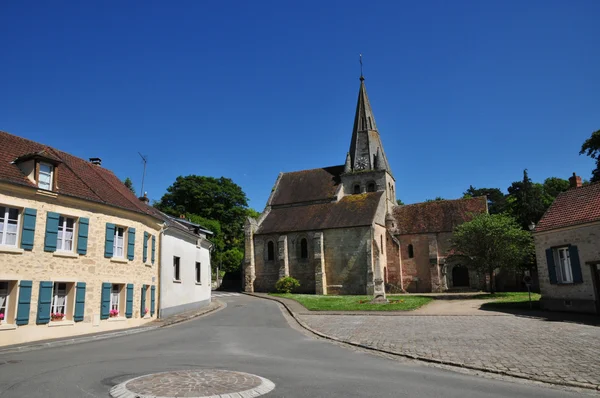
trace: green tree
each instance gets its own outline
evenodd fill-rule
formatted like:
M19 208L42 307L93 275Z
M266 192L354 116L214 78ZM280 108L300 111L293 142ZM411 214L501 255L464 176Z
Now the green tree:
M133 184L132 180L128 177L127 176L123 182L126 187L134 194L136 194L135 189L133 185Z
M482 196L486 196L488 203L488 210L490 214L498 214L504 212L506 209L506 196L500 189L496 188L481 188L477 189L471 185L463 194L463 198L470 198Z
M490 289L493 293L495 289L494 270L499 269L508 269L515 268L526 262L533 256L534 250L533 240L530 233L523 230L511 216L504 214L480 214L470 221L457 226L453 233L451 249L454 253L448 259L458 259L469 268L488 275L490 279Z
M429 202L440 201L447 200L442 197L438 196L433 199L428 199L424 202Z
M243 258L244 233L243 228L246 216L249 212L247 205L247 197L241 188L230 179L225 177L217 178L193 175L178 177L172 185L167 188L167 192L155 206L160 210L175 217L184 214L192 221L204 226L215 233L211 239L215 245L212 256L212 262L214 269L218 264L220 269L231 272L239 269Z
M248 208L247 211L247 217L250 217L256 219L261 215L261 213L251 208Z
M403 201L401 199L397 199L397 205L403 206L404 205L405 205Z
M534 184L529 177L526 168L523 173L523 180L515 182L508 188L507 208L509 213L516 219L523 229L527 230L531 222L536 223L540 220L552 199L545 194L543 185L538 183Z
M591 137L589 138L583 143L579 154L585 154L590 157L596 161L596 168L592 172L592 176L589 182L596 182L600 181L600 130L599 130L592 133Z
M568 180L563 179L555 177L549 177L544 181L543 186L544 193L553 201L559 194L566 191L570 188L570 184Z

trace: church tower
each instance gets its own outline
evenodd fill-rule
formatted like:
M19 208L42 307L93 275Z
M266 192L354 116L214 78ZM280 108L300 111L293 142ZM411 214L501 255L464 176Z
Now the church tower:
M344 195L358 194L368 192L385 191L387 203L387 211L391 213L392 207L396 205L395 182L381 140L367 93L364 78L361 73L360 80L360 85L350 148L346 158L344 174L342 176L342 181L344 188Z

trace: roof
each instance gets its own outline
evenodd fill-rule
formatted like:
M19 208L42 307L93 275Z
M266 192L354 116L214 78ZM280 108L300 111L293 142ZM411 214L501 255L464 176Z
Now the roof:
M334 200L336 197L336 192L341 181L340 176L344 170L344 165L284 173L283 173L280 178L270 204L271 206L286 205L296 203L327 200Z
M452 200L445 200L419 203L415 204L399 206L395 206L393 210L393 216L396 221L395 234L412 234L446 232L451 232L457 226L472 219L476 215L487 212L487 201L485 196L480 197Z
M340 201L336 202L274 208L270 211L257 230L256 234L263 234L341 228L345 228L371 225L374 220L383 192L375 192L345 196Z
M19 158L21 160L38 156L48 159L53 159L58 165L57 193L112 206L157 217L152 208L138 199L119 179L114 173L107 169L51 147L1 131L0 133L0 181L38 189L36 185L27 178L14 161Z
M553 203L543 216L536 227L534 232L540 232L570 226L592 222L600 220L600 183L594 183L589 185L580 187L572 188L562 193L560 193Z

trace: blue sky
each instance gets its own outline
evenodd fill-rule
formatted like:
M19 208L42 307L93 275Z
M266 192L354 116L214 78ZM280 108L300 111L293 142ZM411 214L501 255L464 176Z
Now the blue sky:
M363 53L367 88L388 158L396 179L398 197L408 204L436 197L457 198L470 186L507 188L527 167L534 182L553 176L567 178L573 171L589 179L594 162L578 153L582 142L600 127L600 53L598 49L600 1L529 1L372 1L216 1L3 2L0 6L1 91L0 102L0 129L53 146L83 158L98 157L121 178L131 177L139 191L143 167L137 151L149 157L145 188L151 198L158 200L177 176L191 174L231 177L248 195L252 207L262 211L278 172L343 164L348 150L359 83L358 53Z

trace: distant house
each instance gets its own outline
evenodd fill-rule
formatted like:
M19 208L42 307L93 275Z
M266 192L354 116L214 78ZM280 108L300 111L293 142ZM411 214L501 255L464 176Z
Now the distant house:
M165 223L162 233L161 242L161 273L159 317L163 318L183 312L201 308L209 304L211 299L211 274L210 251L213 245L206 237L213 234L199 225L190 222L183 218L176 218L160 213Z
M535 241L540 288L542 296L541 303L543 309L575 312L600 313L600 183L582 186L580 177L574 175L569 179L572 189L560 194L542 218L535 229L534 237Z
M0 131L0 346L37 340L77 335L143 325L155 318L158 301L158 240L163 221L158 218L154 210L138 198L110 171L102 167L100 159L94 158L86 161L56 149Z

